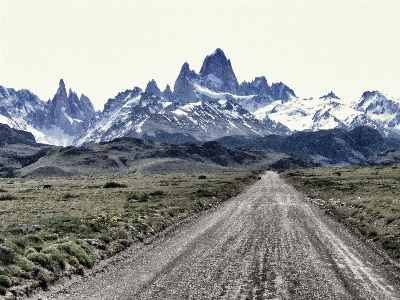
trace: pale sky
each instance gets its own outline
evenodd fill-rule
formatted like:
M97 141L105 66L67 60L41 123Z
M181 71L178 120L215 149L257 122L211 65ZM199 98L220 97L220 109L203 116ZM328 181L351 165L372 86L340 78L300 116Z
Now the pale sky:
M188 62L191 69L198 73L205 57L220 47L231 62L238 81L251 81L258 76L265 76L269 84L282 81L291 88L300 98L319 97L332 91L345 101L357 101L363 92L369 90L378 90L396 99L400 98L400 1L181 1L8 1L0 0L1 19L0 36L0 85L16 89L29 89L43 101L54 97L60 78L64 79L67 89L71 88L79 94L83 93L91 99L96 109L102 109L107 99L115 97L117 93L138 86L144 90L148 82L154 79L162 91L168 83L172 89L183 62Z

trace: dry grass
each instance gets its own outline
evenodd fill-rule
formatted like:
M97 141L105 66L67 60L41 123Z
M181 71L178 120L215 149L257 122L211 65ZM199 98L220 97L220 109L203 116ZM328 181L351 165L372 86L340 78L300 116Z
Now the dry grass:
M93 261L111 256L127 247L133 242L138 241L163 229L173 222L178 217L212 207L238 193L246 186L258 180L259 172L247 172L229 172L190 174L177 174L138 176L130 175L95 177L84 177L33 179L21 178L0 180L0 202L0 275L8 276L13 282L12 290L17 286L27 285L31 287L35 284L45 288L55 279L65 273L74 273L83 274L85 268L91 266ZM51 185L50 189L44 189L44 185ZM30 293L28 288L24 293Z

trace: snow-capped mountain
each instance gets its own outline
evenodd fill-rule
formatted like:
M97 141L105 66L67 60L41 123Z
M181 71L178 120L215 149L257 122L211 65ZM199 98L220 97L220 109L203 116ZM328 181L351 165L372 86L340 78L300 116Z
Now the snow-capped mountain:
M148 84L144 93L138 88L118 94L116 98L109 99L105 106L104 110L93 122L87 131L74 142L78 145L110 140L124 136L144 138L160 141L180 143L185 142L212 140L223 136L232 135L263 136L269 134L285 134L290 131L282 124L271 121L262 123L258 120L248 111L232 100L243 98L243 96L237 96L227 93L218 93L194 83L189 86L189 80L186 90L181 89L181 93L172 93L168 85L162 93L157 86L153 79ZM185 64L177 80L178 84L187 71ZM183 98L189 91L192 93L191 97Z
M32 133L37 142L56 145L70 145L78 134L86 130L91 120L96 115L91 101L86 96L82 94L80 98L70 89L68 96L66 91L64 82L61 78L59 87L53 99L46 102L42 101L34 94L27 90L16 91L11 88L5 88L0 85L0 123L7 124L13 128L24 130Z
M272 134L287 134L291 131L278 121L273 121L266 116L261 120L257 119L253 112L269 103L276 100L276 94L284 96L284 101L291 97L295 97L294 92L281 83L273 90L268 84L265 77L256 78L252 83L244 83L239 86L230 61L221 49L217 49L214 53L205 58L199 74L191 70L188 63L184 63L174 85L173 93L168 85L162 93L154 80L149 82L144 92L135 87L137 93L132 94L132 90L121 93L106 103L104 110L92 123L88 130L79 136L74 144L80 145L97 142L111 140L118 137L126 136L150 139L160 141L180 143L190 141L202 141L211 140L230 135L261 136Z
M344 101L332 92L313 98L300 99L295 92L282 82L269 84L264 76L257 77L252 81L239 84L230 61L221 49L217 49L206 57L199 73L191 70L187 61L183 65L172 88L168 84L162 92L154 80L150 81L144 91L138 87L121 92L115 97L107 101L102 112L96 113L90 100L84 94L80 98L70 89L68 95L62 79L53 99L45 102L27 90L17 91L0 87L0 123L5 123L15 128L31 131L39 142L61 145L81 145L110 140L126 136L176 143L212 140L231 135L252 136L263 136L271 134L286 135L296 131L316 131L322 129L339 128L349 130L361 125L368 125L378 130L383 136L400 137L400 101L391 99L377 91L364 92L359 100L353 103Z

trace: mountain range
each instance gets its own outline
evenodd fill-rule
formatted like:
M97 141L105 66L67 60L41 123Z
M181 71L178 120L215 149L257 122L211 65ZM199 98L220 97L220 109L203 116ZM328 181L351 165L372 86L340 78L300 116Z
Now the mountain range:
M92 176L110 174L138 174L187 172L185 173L253 169L278 169L323 166L376 165L400 164L400 140L383 137L377 130L367 126L359 126L350 131L338 128L313 132L297 132L289 136L271 135L263 137L227 136L214 141L195 143L174 144L157 142L129 137L117 138L111 141L96 143L85 146L54 146L37 143L31 133L11 128L7 125L0 123L0 135L2 139L0 146L0 177Z
M378 91L365 91L358 101L346 102L332 92L316 98L299 98L294 91L282 82L269 84L264 76L256 77L253 81L238 83L231 62L221 49L217 49L206 57L199 73L191 70L187 61L183 65L172 89L168 84L162 92L153 79L148 83L144 91L138 87L125 90L106 102L101 112L96 112L89 98L83 94L79 97L73 90L66 91L64 80L60 80L58 89L52 100L44 101L28 90L16 90L0 86L0 123L6 124L13 128L27 131L32 133L37 142L54 145L87 145L123 137L133 137L155 141L179 144L187 142L201 142L219 139L228 136L239 136L253 138L271 135L286 136L299 131L314 131L337 128L349 131L361 125L367 125L378 130L385 137L400 137L400 101L391 98Z

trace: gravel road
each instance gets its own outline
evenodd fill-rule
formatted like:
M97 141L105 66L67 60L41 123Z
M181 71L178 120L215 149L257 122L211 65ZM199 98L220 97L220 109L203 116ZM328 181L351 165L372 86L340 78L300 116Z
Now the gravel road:
M151 243L133 246L100 271L66 286L56 287L36 295L31 299L226 299L400 299L400 272L396 267L374 251L346 228L306 201L302 195L272 172L268 172L254 185L238 196L226 202L216 209L199 215L154 239Z

